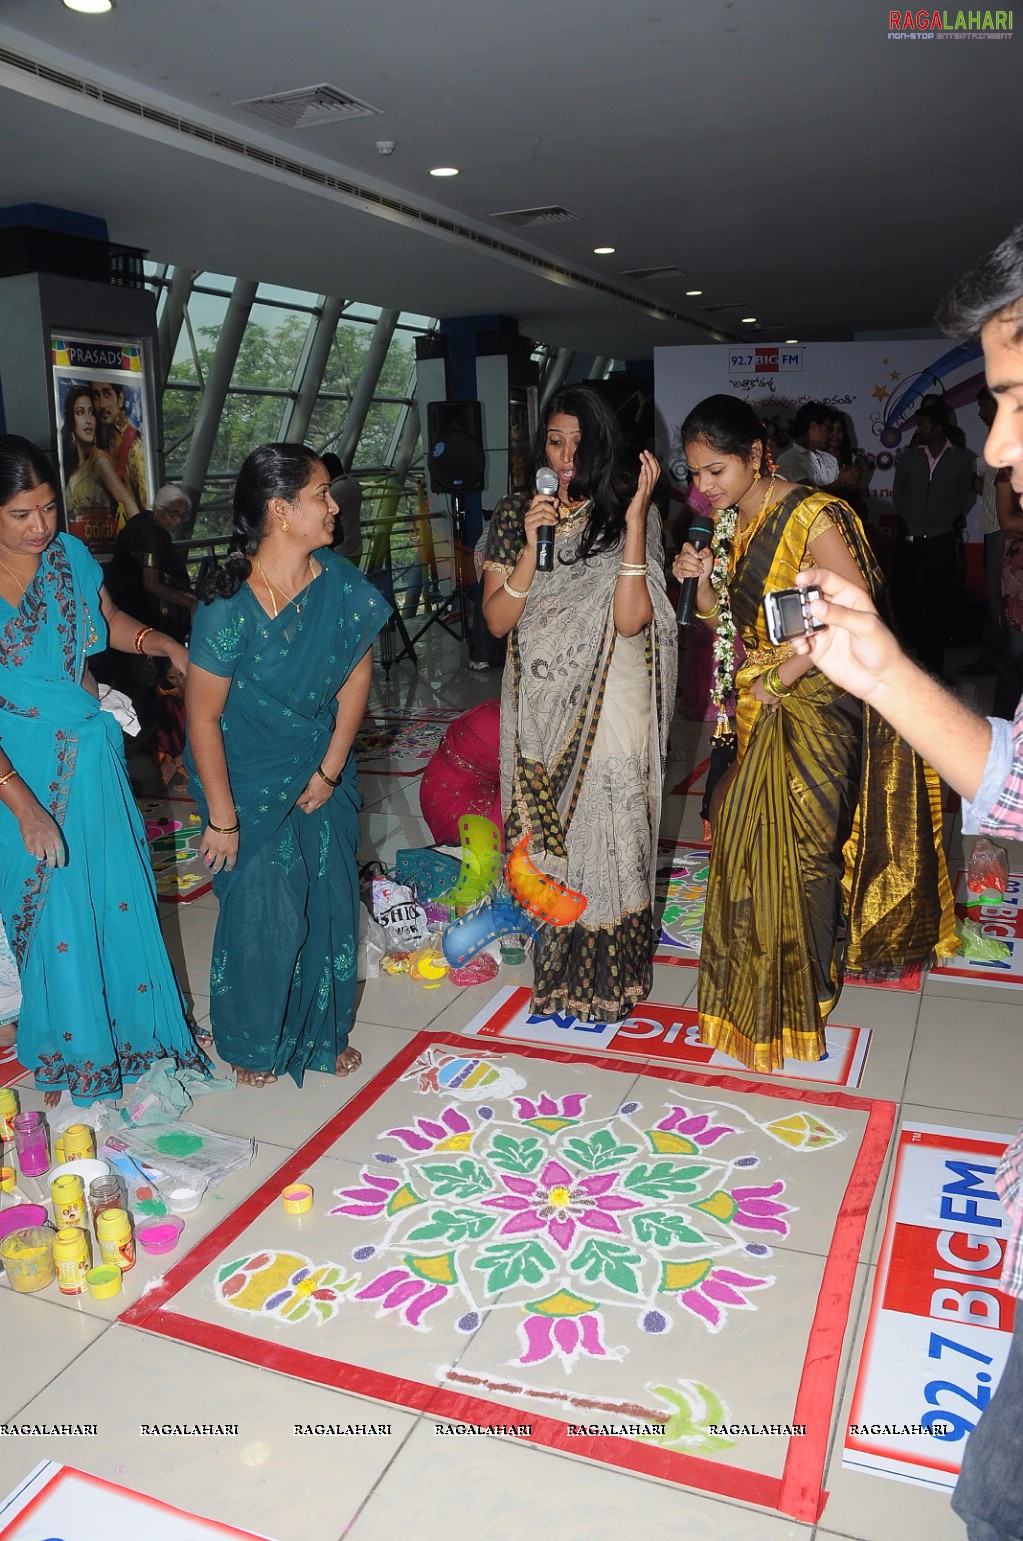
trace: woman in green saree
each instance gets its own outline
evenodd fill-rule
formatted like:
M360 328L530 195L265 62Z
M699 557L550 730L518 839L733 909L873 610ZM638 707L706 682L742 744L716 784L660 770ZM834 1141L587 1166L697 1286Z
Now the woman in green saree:
M211 967L211 1027L218 1052L236 1069L240 1083L262 1087L287 1071L299 1086L307 1069L347 1075L361 1064L361 1054L348 1043L355 994L359 901L356 864L359 799L352 744L369 695L372 640L388 618L388 604L349 562L329 549L337 507L330 495L328 474L314 452L299 444L261 446L244 461L235 487L233 553L207 581L193 626L187 687L188 761L204 826L201 848L220 906Z
M875 712L830 682L789 644L770 644L761 605L766 592L791 587L799 570L819 565L832 569L886 606L885 586L855 513L842 501L772 475L765 432L753 408L738 398L719 394L700 402L682 425L681 438L691 477L715 510L715 538L704 552L685 544L673 567L677 578L698 577L697 616L723 639L722 656L730 656L734 634L742 638L746 657L736 677L738 765L715 820L698 991L701 1038L756 1071L778 1070L785 1059L818 1060L825 1053L824 1028L845 976L887 978L956 949L952 899L943 851L938 778ZM844 958L839 955L838 936L843 911L846 923Z

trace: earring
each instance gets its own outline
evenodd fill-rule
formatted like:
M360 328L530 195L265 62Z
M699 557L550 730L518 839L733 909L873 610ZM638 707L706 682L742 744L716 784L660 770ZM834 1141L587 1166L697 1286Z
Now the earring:
M287 531L290 529L290 525L288 521L283 518L280 522L280 527L282 531Z

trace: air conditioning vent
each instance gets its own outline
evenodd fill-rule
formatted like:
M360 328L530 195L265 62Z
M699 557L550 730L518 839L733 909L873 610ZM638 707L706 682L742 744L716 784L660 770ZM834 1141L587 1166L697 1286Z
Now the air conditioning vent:
M655 279L682 279L687 275L676 266L670 265L663 266L639 268L630 270L623 270L622 276L639 281L647 281Z
M489 216L494 219L501 220L516 227L571 222L579 220L579 216L562 206L555 205L535 208L496 212Z
M304 129L365 116L379 114L381 110L363 102L328 84L321 85L237 102L233 105L268 120L278 126L293 129Z

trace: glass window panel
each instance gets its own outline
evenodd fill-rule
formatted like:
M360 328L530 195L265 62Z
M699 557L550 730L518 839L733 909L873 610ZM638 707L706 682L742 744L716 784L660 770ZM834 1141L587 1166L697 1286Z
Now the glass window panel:
M393 439L406 410L404 404L375 401L368 413L354 459L356 467L379 467L389 464Z
M247 455L260 444L278 442L286 399L281 395L255 395L229 390L220 419L210 462L209 475L236 474Z
M163 395L163 425L167 475L172 478L179 476L183 471L201 397L200 391L176 389L169 384Z
M187 321L183 321L171 365L169 380L184 380L193 381L197 380L188 328L190 323L204 378L206 377L227 311L228 296L197 294L194 290L188 300L186 310Z
M312 320L308 313L300 313L257 304L252 306L232 375L232 383L291 389Z
M318 307L319 296L310 292L261 282L258 287L257 294L257 300L272 300L290 305L296 308L312 309Z

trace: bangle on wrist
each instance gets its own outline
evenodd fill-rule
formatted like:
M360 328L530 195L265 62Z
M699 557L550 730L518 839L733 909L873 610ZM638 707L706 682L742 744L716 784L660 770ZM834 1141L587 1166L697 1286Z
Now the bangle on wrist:
M316 774L327 784L334 790L340 783L341 778L332 778L324 771L321 765L316 768Z
M528 597L529 590L520 591L512 587L506 576L503 583L504 590L512 597L521 601L525 601Z
M9 771L0 777L0 787L2 787L10 780L16 777L18 773L16 769L12 768Z
M719 599L715 599L715 603L711 609L707 611L702 611L698 608L694 608L694 614L696 618L705 621L711 620L718 616L721 608Z
M648 567L647 563L639 564L632 564L622 563L619 568L617 577L644 577L647 575Z
M785 686L780 676L778 666L772 666L761 678L765 692L777 700L782 700L791 694L792 686Z
M144 652L143 645L146 637L153 632L154 628L150 626L146 626L139 629L134 638L134 649L141 656Z
M214 832L222 834L231 834L238 833L240 829L240 822L236 821L232 826L218 826L208 819L207 827Z

